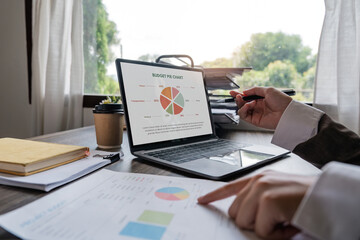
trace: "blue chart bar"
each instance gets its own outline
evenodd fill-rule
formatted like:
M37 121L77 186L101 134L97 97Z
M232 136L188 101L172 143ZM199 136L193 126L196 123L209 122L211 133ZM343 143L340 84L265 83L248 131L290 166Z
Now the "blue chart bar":
M166 230L166 228L161 226L158 226L147 224L133 222L129 222L125 227L120 233L120 235L128 236L138 238L156 240L160 240Z

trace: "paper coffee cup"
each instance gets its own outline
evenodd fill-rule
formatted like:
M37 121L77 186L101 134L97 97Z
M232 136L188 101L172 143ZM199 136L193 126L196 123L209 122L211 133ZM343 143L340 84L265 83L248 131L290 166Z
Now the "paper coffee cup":
M123 140L124 117L124 113L123 113L121 104L103 104L101 105L97 105L93 111L95 126L97 143L99 148L105 149L120 148ZM109 106L114 105L116 106Z

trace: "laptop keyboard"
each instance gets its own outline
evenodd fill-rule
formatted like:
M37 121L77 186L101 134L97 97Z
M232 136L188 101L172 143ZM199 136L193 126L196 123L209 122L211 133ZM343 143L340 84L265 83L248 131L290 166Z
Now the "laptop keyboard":
M243 144L221 139L217 139L219 140L201 143L197 143L189 145L181 146L174 148L153 151L151 152L147 152L147 155L158 158L175 163L182 163L187 162L198 159L204 157L218 156L222 156L236 150L244 147L249 145Z

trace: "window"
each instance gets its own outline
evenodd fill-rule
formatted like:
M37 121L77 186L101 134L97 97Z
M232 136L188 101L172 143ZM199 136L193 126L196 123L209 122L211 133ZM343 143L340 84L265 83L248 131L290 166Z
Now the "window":
M324 3L320 1L305 0L299 1L277 0L226 0L222 1L204 0L188 0L178 1L156 0L151 1L141 0L128 0L124 1L106 0L84 0L84 49L86 70L85 93L113 94L118 91L118 86L114 61L116 57L153 61L157 56L167 54L188 54L194 59L196 65L201 65L205 67L254 67L251 71L236 79L242 89L254 86L273 86L279 88L294 88L297 92L296 99L304 101L312 101L317 49L324 15Z

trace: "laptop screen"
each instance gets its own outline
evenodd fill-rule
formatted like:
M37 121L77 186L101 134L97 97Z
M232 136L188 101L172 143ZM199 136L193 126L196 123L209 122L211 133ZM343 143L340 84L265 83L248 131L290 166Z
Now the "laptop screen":
M125 96L128 116L128 120L130 124L132 140L134 146L165 141L199 136L208 135L213 133L212 125L209 113L206 91L204 84L202 72L198 70L183 69L168 67L157 66L135 62L120 60L120 67L119 76L122 80L123 87L122 92Z

